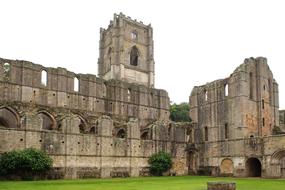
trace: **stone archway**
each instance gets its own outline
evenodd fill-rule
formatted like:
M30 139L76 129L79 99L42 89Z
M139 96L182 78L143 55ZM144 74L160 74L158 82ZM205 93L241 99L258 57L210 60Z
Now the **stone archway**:
M272 154L271 159L272 168L274 168L273 166L275 166L274 176L276 175L277 176L283 178L285 178L285 150L283 149L279 150L278 150Z
M247 160L245 165L246 169L246 176L249 177L261 177L261 173L262 167L261 162L256 158L252 157L248 159Z
M226 158L222 160L220 167L220 174L223 176L232 176L234 172L234 165L232 160L228 158Z

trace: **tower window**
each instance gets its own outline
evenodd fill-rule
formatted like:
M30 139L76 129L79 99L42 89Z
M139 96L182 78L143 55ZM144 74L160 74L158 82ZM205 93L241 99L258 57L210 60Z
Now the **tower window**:
M48 71L42 70L41 75L41 83L42 85L47 86L47 72Z
M108 69L110 67L112 59L111 61L112 58L111 55L112 55L111 52L112 54L112 49L113 48L109 47L108 54Z
M131 100L131 89L127 89L127 99L129 103Z
M130 53L130 65L137 66L138 64L139 53L137 47L135 46L133 46Z
M205 137L205 141L208 141L208 127L205 127L204 132L205 132L204 137Z
M265 125L265 118L262 118L262 124L264 128Z
M271 81L272 80L268 79L268 84L269 98L269 103L271 106L272 102L272 95L271 97L272 93L271 95L272 88L271 90L272 87L271 86Z
M134 40L136 40L138 36L136 32L132 32L131 34L131 38Z
M228 123L226 123L225 126L225 132L224 130L225 134L225 139L228 139L229 138L229 134Z
M249 88L250 92L249 97L251 99L253 99L253 75L251 71L249 74L250 75L249 86L250 90Z
M265 105L264 99L262 99L262 109L264 109Z

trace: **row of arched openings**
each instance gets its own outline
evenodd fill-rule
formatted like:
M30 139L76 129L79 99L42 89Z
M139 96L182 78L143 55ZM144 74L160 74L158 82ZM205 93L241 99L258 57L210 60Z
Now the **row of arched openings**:
M20 117L18 113L13 109L9 107L1 107L0 110L0 127L11 128L18 128L21 126ZM37 115L42 119L42 129L45 130L60 130L62 126L60 122L56 122L56 121L53 116L53 115L46 111L42 110L43 111L39 111ZM82 117L78 116L80 118L79 131L82 133L88 132L86 123ZM92 126L94 127L89 129L92 133L96 133L97 131L96 127Z
M20 126L20 118L17 112L12 109L12 108L7 107L3 107L1 108L0 109L0 127L11 128L19 128ZM57 122L53 116L53 115L46 111L43 110L38 112L38 116L42 119L42 129L45 130L60 130L62 129L62 125L61 120ZM88 131L86 121L80 116L79 115L80 122L78 127L80 133L87 133L98 134L98 130L97 125L98 127L98 122L97 120L96 125L92 126ZM126 129L122 128L116 132L115 137L120 138L127 138L127 134ZM150 135L149 130L146 130L141 132L141 139L144 140L148 140L151 138Z
M261 177L262 171L262 167L261 163L259 159L254 157L251 157L247 159L245 163L245 176L250 177ZM228 158L226 158L222 160L220 167L220 171L221 175L232 176L234 172L234 164L232 160Z

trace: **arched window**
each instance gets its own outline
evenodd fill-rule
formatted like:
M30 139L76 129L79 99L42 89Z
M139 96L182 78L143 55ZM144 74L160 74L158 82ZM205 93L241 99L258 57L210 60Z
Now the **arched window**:
M79 91L79 81L77 77L74 77L74 91L77 92Z
M10 70L10 64L8 63L4 63L3 68L5 73L9 72Z
M40 112L39 115L42 119L42 129L47 130L53 130L51 129L55 128L55 121L52 116L48 113L44 112Z
M116 135L117 138L126 138L126 133L124 129L119 129Z
M17 115L11 110L7 108L1 108L0 111L0 127L13 128L15 128L19 126L19 121Z
M41 83L43 86L47 86L47 71L43 70L41 72Z
M138 64L139 52L136 46L133 46L130 53L130 65L137 66Z
M204 133L205 141L208 141L208 127L206 126L204 130L205 134Z
M149 140L149 135L148 131L144 131L143 133L142 131L141 138L143 140Z
M204 96L206 102L208 99L208 94L207 90L204 91Z
M228 139L229 138L229 134L228 123L225 124L225 130L224 128L225 132L224 130L225 135L225 139Z
M131 38L134 40L137 40L138 37L137 32L133 31L131 34Z
M225 84L224 89L224 93L225 91L224 95L227 96L228 96L228 84Z
M85 133L86 126L85 122L81 119L80 118L80 123L78 127L79 127L79 132L81 133Z
M127 99L129 103L131 100L131 89L127 89Z

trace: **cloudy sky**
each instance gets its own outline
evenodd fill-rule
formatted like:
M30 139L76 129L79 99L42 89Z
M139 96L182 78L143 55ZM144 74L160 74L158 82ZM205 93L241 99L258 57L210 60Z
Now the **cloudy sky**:
M0 58L27 60L50 67L64 67L77 73L86 73L97 74L97 63L99 48L99 27L106 28L114 13L124 12L123 13L147 24L151 23L154 29L154 53L156 65L156 88L166 89L172 101L178 103L187 101L193 86L203 84L218 79L228 77L238 65L242 63L245 58L263 56L268 58L268 62L279 85L280 97L280 108L285 109L285 73L283 69L285 62L285 2L281 0L194 0L160 0L106 0L102 1L90 0L0 0Z

